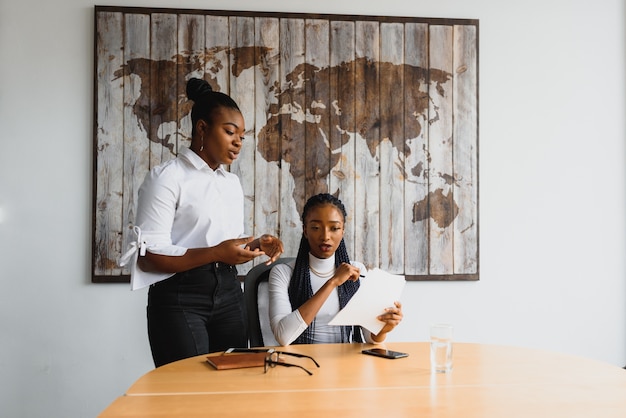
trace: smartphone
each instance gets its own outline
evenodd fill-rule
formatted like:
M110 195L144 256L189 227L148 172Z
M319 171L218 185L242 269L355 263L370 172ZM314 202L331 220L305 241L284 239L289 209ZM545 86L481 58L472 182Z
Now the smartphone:
M378 348L371 349L367 349L361 351L363 352L361 353L391 359L395 359L399 358L408 357L408 353L406 353L395 351Z

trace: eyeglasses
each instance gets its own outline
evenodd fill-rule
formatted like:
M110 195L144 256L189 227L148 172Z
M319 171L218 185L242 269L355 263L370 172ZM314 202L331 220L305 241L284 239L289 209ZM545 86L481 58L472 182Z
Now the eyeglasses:
M289 363L280 360L280 354L291 355L295 353L289 353L274 351L269 354L265 359L264 367L264 371L266 374L269 368L273 368L277 366L277 365L287 367L296 367L301 369L309 375L313 375L313 373L306 368L297 364ZM310 358L319 368L319 365L312 357L298 354L294 357Z
M224 352L227 353L239 352L260 353L268 353L265 359L264 365L265 373L267 372L268 368L275 368L277 365L287 367L296 367L303 370L310 375L314 374L304 367L296 364L285 362L280 359L280 356L291 356L299 358L308 358L314 363L317 368L321 367L313 357L304 354L288 352L277 351L273 348L265 349L243 348L230 348Z

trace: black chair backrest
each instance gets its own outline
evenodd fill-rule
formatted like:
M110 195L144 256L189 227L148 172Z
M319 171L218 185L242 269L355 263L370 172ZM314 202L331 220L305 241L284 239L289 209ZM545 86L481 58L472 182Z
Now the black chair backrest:
M246 275L244 281L244 297L248 318L248 334L250 347L264 347L263 333L259 316L258 296L259 284L268 281L271 268L276 264L292 262L296 257L281 257L272 264L268 266L264 263L254 266Z

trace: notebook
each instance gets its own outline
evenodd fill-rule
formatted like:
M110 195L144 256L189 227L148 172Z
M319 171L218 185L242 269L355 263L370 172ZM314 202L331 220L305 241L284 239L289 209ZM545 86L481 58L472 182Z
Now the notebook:
M225 354L207 357L207 362L216 369L220 370L242 368L255 367L264 366L265 359L268 354L264 352L262 353Z

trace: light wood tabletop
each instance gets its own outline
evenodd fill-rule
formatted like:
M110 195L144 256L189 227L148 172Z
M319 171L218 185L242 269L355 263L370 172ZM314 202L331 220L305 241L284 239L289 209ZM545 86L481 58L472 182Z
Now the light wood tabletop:
M457 417L626 417L626 370L594 360L559 353L516 347L460 343L454 345L454 369L448 374L432 374L429 365L429 343L386 343L384 347L410 354L405 358L391 360L361 354L361 349L373 347L367 344L341 344L295 345L275 349L310 355L321 365L318 369L310 359L285 356L285 361L301 365L312 372L312 377L296 367L274 367L265 372L264 367L215 371L206 361L207 354L166 365L145 374L103 412L100 417L183 416L187 417L202 416L239 417L253 414L258 417L296 416L319 417L325 413L346 416L389 416L412 417L418 416Z

